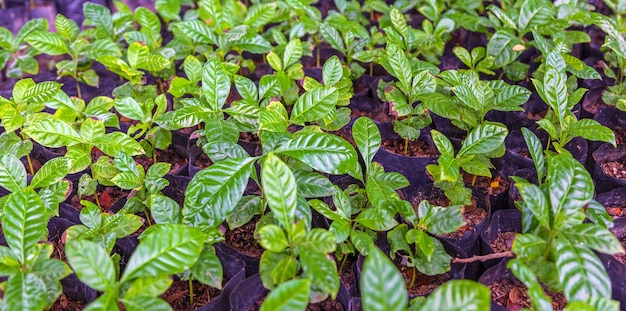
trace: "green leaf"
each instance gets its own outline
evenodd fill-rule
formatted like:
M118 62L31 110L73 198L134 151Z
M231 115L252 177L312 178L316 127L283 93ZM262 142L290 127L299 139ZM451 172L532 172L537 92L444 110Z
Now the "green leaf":
M328 231L324 229L320 228L314 228L303 236L298 236L296 243L301 247L306 248L319 253L329 253L334 252L336 248L335 237Z
M11 277L6 284L3 300L3 310L44 310L46 306L46 285L42 279L32 273L25 274L22 272Z
M113 291L116 287L116 272L113 263L106 250L96 243L88 240L76 239L67 242L65 250L68 262L81 281L90 287L99 291Z
M83 13L86 19L89 19L99 30L104 31L108 34L112 36L114 29L113 22L111 12L104 6L97 4L86 2L83 6Z
M134 98L130 97L125 97L121 99L116 99L114 104L115 110L123 116L130 119L139 121L143 122L147 122L150 117L142 108L142 107Z
M592 297L611 297L611 283L603 264L594 253L583 245L575 244L566 239L562 238L556 240L554 252L556 259L556 265L560 282L563 286L563 293L567 301L579 300L584 301Z
M130 298L144 296L150 296L154 297L162 294L170 287L173 282L169 275L166 275L158 277L145 277L136 279L130 286L124 295L125 298Z
M553 11L548 8L549 7L544 6L542 2L538 1L524 1L520 10L517 23L519 27L521 33L527 32L530 28L548 23L552 19Z
M177 202L170 198L162 195L152 195L148 204L152 216L157 224L173 224L180 223L182 218L181 215L181 209Z
M511 259L507 264L507 268L509 268L514 274L528 289L527 291L533 305L536 309L541 310L545 310L549 311L553 310L552 305L550 299L545 294L533 271L520 260L518 259Z
M207 24L199 20L185 20L175 24L181 32L192 40L198 43L209 44L215 44L215 36L207 25Z
M214 247L205 247L202 251L197 261L190 269L190 271L195 279L214 288L220 289L222 288L223 272L222 264L217 255Z
M352 146L345 140L337 136L324 133L308 133L291 139L275 150L275 153L287 155L301 161L315 169L323 173L336 174L344 174L355 170L357 165L357 159L356 152Z
M463 219L463 210L461 206L440 207L436 206L430 206L426 215L422 214L423 206L426 205L431 205L427 201L421 201L418 209L420 213L420 219L427 231L432 234L441 234L453 232L457 230L462 226L466 224Z
M563 218L566 222L582 217L582 207L586 205L593 197L594 191L594 185L590 175L586 169L576 160L569 155L563 154L558 154L548 158L548 169L546 181L550 194L549 198L551 203L552 215L559 215L559 213L564 213Z
M578 136L588 140L597 141L609 142L614 146L616 146L615 135L611 129L605 126L601 125L598 121L591 119L582 119L571 126L569 130L569 134L575 137Z
M431 136L436 147L441 155L446 156L454 157L454 148L452 144L448 138L443 134L440 132L436 130L431 130Z
M550 207L547 199L541 188L533 184L525 183L515 183L516 186L523 200L524 207L528 209L532 214L539 222L545 229L550 228Z
M362 306L364 311L375 311L379 310L396 311L407 310L408 300L408 295L402 275L393 264L380 249L373 247L364 261L360 285L362 301ZM438 310L438 308L433 309L424 309L427 310Z
M23 188L27 186L27 175L25 167L22 163L17 157L12 154L8 153L0 154L0 186L6 189L11 192L19 192Z
M262 247L273 252L279 253L286 249L289 245L287 238L283 230L276 225L271 224L267 225L258 230L258 234L260 237L260 243Z
M607 229L596 224L584 223L566 229L567 238L573 242L577 242L596 251L607 254L615 254L624 253L624 249L616 237Z
M2 224L2 228L7 244L23 264L27 263L30 254L34 251L35 246L40 239L45 236L47 229L46 227L48 219L46 208L43 202L36 192L29 188L25 188L11 194L6 200L3 205Z
M27 127L23 132L42 145L52 148L59 148L65 146L71 146L82 142L80 135L69 125L61 121L50 118L43 119L39 119Z
M485 122L471 131L463 142L460 150L456 158L461 158L466 155L471 155L488 153L494 151L504 143L504 140L508 133L508 129L504 125L496 123L489 123Z
M300 58L301 58L303 54L302 52L303 50L301 42L299 39L293 39L286 45L284 50L282 63L285 69L298 62ZM326 85L332 85L331 83Z
M506 65L510 63L517 58L518 52L513 51L513 47L517 44L523 44L523 42L512 34L504 30L498 30L490 39L487 45L487 55L490 55L494 57L494 68L499 68Z
M387 47L387 59L392 70L391 74L399 80L402 86L402 89L405 94L409 94L411 90L412 82L412 68L406 55L404 51L395 45L389 44Z
M237 203L235 207L232 212L228 214L226 220L231 230L242 226L249 222L253 217L255 215L260 213L263 207L263 203L260 197L255 195L250 195L248 196L243 196Z
M512 251L520 258L526 261L531 261L535 259L539 258L544 255L547 246L547 242L543 239L533 234L526 233L528 234L517 234L512 246Z
M245 16L243 23L252 27L258 28L263 26L275 18L276 10L276 3L256 3L250 6Z
M334 186L330 180L319 173L304 171L299 170L294 172L299 191L303 197L308 198L324 197L333 195L335 192Z
M189 268L196 262L202 250L205 238L204 233L198 229L182 225L175 224L171 225L158 225L146 235L141 237L141 241L133 253L121 278L120 282L124 282L138 277L180 273Z
M52 33L44 31L33 31L26 39L27 42L36 49L44 53L51 55L61 55L69 53L68 47L64 41L63 37L56 33Z
M199 172L193 177L186 190L185 195L185 208L183 212L186 221L196 225L203 224L215 227L222 223L226 216L232 211L243 194L247 184L248 179L252 171L255 158L235 158L218 162Z
M451 280L436 289L429 295L421 309L422 310L476 311L487 311L491 309L491 295L488 287L479 283L469 280Z
M376 124L370 119L366 117L361 117L354 122L352 130L352 135L356 145L365 163L366 170L369 170L369 166L380 147L382 142L380 132Z
M542 181L545 175L546 171L545 167L546 163L543 151L543 146L541 142L537 136L533 132L526 128L522 128L521 131L525 141L534 163L537 172L538 180Z
M202 90L205 97L211 108L216 111L222 108L230 92L230 80L227 73L219 61L215 58L211 58L204 65L202 77Z
M47 161L36 173L31 181L30 186L35 189L48 186L54 183L58 182L67 175L71 167L71 159L64 157L58 157Z
M261 306L260 311L290 311L305 310L309 302L309 297L311 289L311 280L307 279L300 279L298 280L291 280L283 283L273 290L269 294Z
M334 260L330 259L326 254L313 251L307 249L303 249L300 254L300 259L304 273L311 281L312 285L315 289L330 293L332 299L335 299L339 289L340 281L338 275L337 268Z
M21 96L21 101L23 102L44 103L52 99L56 93L60 90L62 84L55 82L49 81L45 81L28 88Z
M161 298L155 297L139 296L128 299L125 298L121 299L126 308L125 310L132 311L169 311L173 310L169 303Z
M59 34L69 41L73 41L77 37L79 32L79 28L77 24L73 21L60 14L57 14L55 20L55 26Z
M320 33L325 41L332 47L340 52L344 53L346 49L339 31L326 23L322 23L319 27Z
M325 87L323 88L316 88L309 91L300 96L294 105L291 116L291 120L293 123L300 124L317 120L325 117L336 104L338 99L338 90L334 87Z
M143 7L136 8L135 15L136 20L141 27L141 32L149 36L151 41L152 45L156 45L160 37L161 27L161 23L157 15L148 9Z
M558 51L552 51L547 58L547 68L544 76L543 85L543 94L545 97L546 102L555 112L561 124L562 124L567 111L568 99L566 80L567 80L564 70L559 70L556 66L564 66L564 62L562 57ZM550 66L552 62L554 66Z
M126 134L121 132L113 132L97 139L92 143L105 154L111 156L116 156L119 152L132 156L144 154L144 150L138 142Z
M263 185L264 194L268 204L274 215L274 217L285 229L290 230L295 218L298 191L296 181L292 172L286 164L273 154L271 153L267 155L262 167L261 178Z
M343 67L337 56L333 56L327 60L324 64L322 71L322 78L325 86L335 86L343 76Z

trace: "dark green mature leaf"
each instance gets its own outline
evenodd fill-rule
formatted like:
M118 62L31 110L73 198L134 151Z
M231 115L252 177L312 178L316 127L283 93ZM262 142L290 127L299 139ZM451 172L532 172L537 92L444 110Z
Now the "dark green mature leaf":
M340 280L338 276L337 269L334 260L330 259L326 254L305 249L300 252L300 259L304 273L311 281L314 288L318 290L322 290L327 293L330 293L332 299L335 299L339 290Z
M320 172L332 174L344 174L355 170L357 165L357 157L356 152L352 146L345 140L337 136L324 133L308 133L291 139L274 151L278 154L282 154L290 156L303 162Z
M521 131L529 151L533 160L539 181L543 181L543 177L545 176L546 172L546 162L543 150L543 146L541 142L537 136L533 132L526 128L522 128Z
M17 157L12 154L8 153L0 154L0 186L6 189L11 192L17 192L21 189L27 187L27 181L26 170L23 164Z
M497 123L491 123L485 122L474 129L468 134L467 138L463 141L461 149L456 157L460 158L466 155L482 154L491 152L495 150L503 144L504 140L508 133L508 129L504 125Z
M287 165L270 152L263 163L261 177L264 193L268 204L274 215L274 218L286 229L289 231L295 218L298 191L295 177Z
M309 302L309 297L311 289L311 280L307 279L301 279L297 280L293 280L282 283L269 294L261 306L260 311L290 311L305 310Z
M402 311L407 309L408 301L408 294L401 274L394 265L380 249L375 247L370 249L369 256L364 260L360 285L362 301L362 306L364 311L376 311L380 310L395 311ZM431 310L438 310L436 308Z
M511 259L507 264L507 266L514 274L528 289L528 294L534 307L538 310L552 311L552 305L549 297L546 296L543 290L536 277L530 268L524 264L521 260L517 259Z
M36 275L32 273L23 274L22 272L10 277L6 285L3 300L3 310L43 310L46 306L46 285L43 280Z
M555 241L554 255L556 258L556 266L558 270L559 280L563 287L563 294L568 301L580 300L584 301L591 297L611 297L611 283L604 266L595 254L583 245L571 242L564 236L562 236Z
M71 146L80 143L82 140L79 134L68 124L56 119L48 118L42 119L36 121L27 127L23 132L42 145L52 148L59 148L65 146Z
M569 130L570 135L574 136L574 137L578 136L588 140L597 141L609 142L614 146L616 146L615 135L611 129L605 126L601 125L598 121L591 119L582 119L572 125Z
M202 87L203 93L212 109L216 111L222 108L230 92L230 85L231 87L230 79L226 71L220 62L215 58L211 58L204 65L202 77Z
M387 59L392 70L391 74L397 78L400 82L405 93L409 93L411 89L412 83L412 68L404 51L395 45L391 44L387 46Z
M541 225L546 228L550 228L550 207L547 199L541 188L533 184L525 183L515 183L516 186L524 202L524 206L533 214L534 218L538 220Z
M367 170L375 155L379 149L382 142L380 132L376 124L370 119L366 117L361 117L354 122L352 130L352 135L356 145L365 163L366 169Z
M78 239L71 239L66 245L66 253L68 262L81 281L90 287L99 291L113 291L116 287L116 272L113 263L106 250L96 243L88 240Z
M222 288L223 274L222 264L219 258L216 254L216 251L214 247L207 247L202 250L197 261L190 269L190 271L195 279L214 288L220 289Z
M197 173L191 181L185 193L185 209L183 212L186 221L192 224L198 225L202 224L214 227L222 223L226 216L232 211L243 194L247 184L248 179L252 171L255 158L236 158L226 160L216 163Z
M333 195L336 191L333 184L329 179L318 173L298 170L294 172L299 192L306 198L326 197Z
M61 35L44 31L33 31L26 39L27 42L36 49L44 53L51 55L61 55L69 53L69 50Z
M421 310L434 310L465 311L487 311L491 309L491 297L489 289L485 285L469 280L450 280L435 290L427 299Z
M581 221L580 217L584 218L584 213L582 216L582 207L588 203L593 198L594 190L594 185L590 175L586 169L576 160L569 155L563 154L558 154L548 158L548 168L546 181L548 189L550 189L550 199L552 211L552 215L557 215L563 211L565 221L574 221L577 219Z
M10 195L3 205L2 224L2 228L7 244L19 259L21 263L27 263L29 255L34 251L35 244L46 234L46 226L48 219L45 205L35 191L29 188L24 188Z
M487 45L487 55L490 55L494 57L494 68L498 68L506 65L512 62L517 56L520 53L513 51L513 47L517 44L523 44L522 41L512 34L504 30L498 30L490 39Z
M315 88L307 92L300 96L294 105L291 116L291 120L293 123L302 124L305 122L311 122L322 118L329 114L330 110L335 107L338 99L338 90L334 87L325 87L321 88Z
M519 27L520 32L524 33L530 30L531 28L548 23L551 19L553 12L550 8L544 5L543 2L537 1L524 1L519 14L517 23Z
M583 223L566 229L565 232L569 240L577 242L596 251L608 254L615 254L624 253L624 249L614 235L607 229L597 224Z
M156 297L142 296L139 296L128 299L124 298L120 299L128 311L169 311L173 310L169 303L163 299Z
M141 237L141 241L133 253L121 278L120 282L131 280L138 277L149 276L156 276L164 274L172 274L179 273L191 267L197 260L202 250L205 238L204 233L198 229L182 225L174 224L172 225L156 225L157 227L146 235Z
M553 109L561 124L567 111L568 99L567 87L566 83L567 78L564 70L565 64L560 52L556 51L552 51L546 59L547 67L543 82L543 94L545 97L546 103Z
M547 242L543 239L533 234L528 233L526 234L517 234L514 242L512 246L512 250L516 255L517 257L522 259L526 261L531 261L535 259L544 255L547 246Z
M186 20L180 22L176 24L178 28L184 35L188 37L192 40L198 43L211 44L215 44L215 36L210 29L206 24L199 20Z
M453 232L457 230L462 226L466 224L463 219L462 206L439 207L435 206L431 206L428 213L425 215L420 215L424 224L425 230L432 234L441 234ZM428 204L424 201L420 203L420 212L423 204Z

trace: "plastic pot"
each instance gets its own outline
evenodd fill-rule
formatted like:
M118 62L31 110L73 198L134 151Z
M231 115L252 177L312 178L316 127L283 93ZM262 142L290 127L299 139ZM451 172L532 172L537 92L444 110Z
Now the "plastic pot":
M613 189L621 187L626 187L626 179L614 177L605 173L602 168L603 164L610 162L622 161L626 160L626 144L618 145L616 149L608 143L604 143L597 150L592 153L593 161L592 177L596 184L596 193L602 193L607 192Z
M500 210L495 212L492 216L488 227L480 234L481 244L481 254L484 255L495 253L491 246L491 245L497 238L499 233L506 232L514 232L519 233L522 231L521 220L521 212L516 209L509 209L507 210ZM483 262L483 267L487 269L499 263L503 259L501 258Z

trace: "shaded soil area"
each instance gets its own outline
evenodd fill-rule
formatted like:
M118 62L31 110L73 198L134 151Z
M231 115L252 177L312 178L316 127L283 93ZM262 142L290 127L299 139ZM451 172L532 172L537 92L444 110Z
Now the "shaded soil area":
M421 140L409 141L405 148L405 139L400 138L393 140L384 140L382 143L382 147L391 152L396 154L409 156L414 157L437 157L439 154L437 150L434 146L430 145L425 142Z
M511 250L513 241L514 241L516 234L516 232L502 232L498 233L497 237L490 245L493 250L495 253L499 253Z
M412 268L403 265L399 268L404 279L406 287L408 291L409 297L423 296L428 294L447 281L451 279L448 273L432 276L426 275L421 273L417 270L415 270L415 282L413 287L409 288L412 280L414 271Z
M219 295L221 291L204 284L197 281L193 281L193 304L190 299L189 281L175 280L170 287L161 297L171 305L174 310L194 310L208 303L215 297ZM222 284L225 284L228 280L224 279Z
M449 238L453 238L457 239L464 235L467 232L473 229L476 225L480 223L486 219L488 215L487 211L481 208L475 208L470 211L464 211L463 216L466 225L463 226L458 230L454 232L445 234L437 235L438 237Z
M600 166L603 172L607 175L612 176L616 178L620 178L625 179L626 177L626 161L613 161L611 162L601 163Z
M527 293L526 288L519 280L512 281L508 279L501 279L488 286L491 291L492 299L500 305L505 307L507 311L517 311L523 308L531 308L531 303ZM544 291L552 301L553 310L563 310L566 305L566 301L562 293L552 293L544 289Z
M237 228L233 230L229 230L224 233L225 240L224 242L232 248L242 253L251 257L260 258L264 251L264 250L254 236L254 232L258 221L260 218L259 214L250 221L241 227Z

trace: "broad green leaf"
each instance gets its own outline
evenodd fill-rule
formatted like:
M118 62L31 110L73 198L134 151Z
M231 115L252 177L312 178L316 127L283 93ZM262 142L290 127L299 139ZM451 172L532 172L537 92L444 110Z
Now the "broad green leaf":
M516 186L524 202L524 207L528 209L544 228L550 228L550 207L547 199L541 188L533 184L525 183L515 183Z
M366 169L368 171L370 164L381 145L382 141L380 132L376 124L370 119L366 117L361 117L354 122L352 130L352 135L356 145L365 163Z
M322 88L316 88L307 92L300 96L294 105L291 116L291 120L293 123L300 124L317 120L322 118L329 114L330 110L334 108L338 99L338 90L334 87L324 87Z
M545 97L546 103L553 109L557 116L560 123L563 123L563 119L567 111L568 99L566 82L567 78L564 71L564 67L561 71L559 68L551 66L552 63L555 66L564 66L564 62L561 55L558 51L553 51L548 56L546 61L548 65L544 76L543 85L543 94Z
M412 68L404 51L395 45L392 44L387 46L387 59L392 70L391 74L399 80L402 86L402 91L406 94L410 93L412 84Z
M65 250L68 262L81 281L94 289L101 291L113 291L116 287L116 272L113 263L106 250L96 243L88 240L76 239L67 242Z
M380 249L373 247L364 261L360 284L363 311L376 311L380 310L395 311L407 310L408 302L408 295L402 275L395 266ZM438 310L436 308L431 310Z
M39 103L43 103L48 101L52 99L56 93L60 90L62 84L55 82L49 81L45 81L28 88L21 97L21 101L28 102Z
M137 21L141 27L141 32L149 36L151 41L152 45L156 45L160 37L161 27L161 23L156 14L148 9L143 7L138 7L135 12L135 17Z
M93 142L95 146L99 149L105 154L111 156L116 156L119 152L132 156L144 154L144 150L138 142L126 134L121 132L113 132L97 139Z
M300 279L298 280L291 280L283 283L273 290L269 294L261 306L260 311L290 311L305 310L309 302L309 297L311 289L311 280L307 279Z
M113 290L105 292L99 297L94 301L87 306L83 311L120 311L118 304L117 295Z
M533 234L525 233L527 234L517 234L512 246L512 250L516 255L518 257L526 261L531 261L544 255L547 246L547 242L543 239Z
M286 249L289 245L287 238L283 230L277 225L270 224L266 225L259 230L258 229L258 234L260 237L259 241L262 247L269 250L273 252L281 252Z
M494 68L499 68L508 64L512 62L517 56L521 52L515 52L512 48L517 44L523 44L523 42L515 36L505 30L498 30L490 39L487 45L487 55L490 55L494 57Z
M319 31L323 38L330 46L339 51L343 53L346 49L341 35L338 30L331 26L326 23L322 23L319 27Z
M560 238L555 241L554 255L556 260L556 265L560 282L563 286L563 293L567 301L579 300L584 301L592 297L611 297L611 283L604 266L595 254L583 245L574 244L565 238Z
M258 28L263 26L275 18L276 10L276 3L256 3L250 6L245 16L243 23L252 27Z
M185 191L185 208L183 212L186 221L196 225L204 224L213 227L217 226L222 223L226 216L232 211L243 194L252 171L255 158L235 158L218 162L199 172L195 175Z
M36 192L28 187L10 195L3 204L2 227L6 242L23 264L27 263L29 256L34 250L35 246L39 240L45 236L47 229L48 216L45 205Z
M75 22L60 14L57 14L55 20L55 26L58 33L66 39L72 41L78 36L79 30L78 26Z
M97 28L99 30L103 31L109 35L113 35L114 28L111 13L108 8L101 5L89 2L85 2L83 6L83 13L86 19L90 20Z
M175 224L173 225L155 225L157 227L146 235L142 237L139 244L133 253L121 278L120 282L131 280L138 277L180 273L189 268L195 263L201 253L205 237L203 232L198 229L182 225Z
M452 280L447 282L438 288L429 295L421 309L422 310L476 311L487 311L491 309L491 295L488 287L474 281L468 280Z
M205 121L205 136L209 144L213 144L221 142L225 142L229 143L236 144L239 139L240 132L237 127L234 123L227 120L220 120L213 119Z
M304 274L310 279L312 284L316 289L321 290L327 293L330 293L332 299L335 299L339 290L340 280L338 276L337 268L335 262L329 258L326 254L305 249L300 252L300 260Z
M615 135L611 129L605 126L601 125L598 121L591 119L582 119L571 126L568 133L574 137L578 136L588 140L597 141L609 142L614 146L616 146Z
M343 69L342 65L337 56L333 56L327 60L324 64L322 71L322 78L325 86L334 86L338 83L341 78L343 74Z
M32 273L26 273L22 272L14 275L9 279L5 285L3 300L2 310L44 310L46 306L46 285L42 279Z
M456 158L461 158L465 155L471 155L488 153L494 151L504 143L504 140L508 133L508 129L504 125L496 123L488 123L486 122L471 131L463 142L460 150Z
M454 157L454 148L452 144L448 138L443 134L440 132L436 130L431 130L431 136L436 147L441 155L449 156Z
M269 153L262 165L261 179L263 184L264 194L268 204L274 215L274 217L285 229L289 230L295 218L295 214L297 202L297 196L298 192L295 178L292 172L286 164L273 154Z
M607 229L596 224L584 223L566 229L565 233L569 240L577 242L596 251L608 254L617 254L624 253L624 249L616 237Z
M291 139L275 150L275 153L287 155L301 161L315 169L323 173L336 174L344 174L355 170L357 165L357 157L356 152L352 146L345 140L337 136L324 133L308 133Z
M226 220L231 230L242 226L249 222L255 215L260 213L263 207L263 203L260 197L255 195L251 195L247 196L243 196L237 203L235 207L231 213L227 215Z
M311 198L331 196L335 193L335 189L333 184L329 179L318 173L298 170L294 172L299 192L306 198Z
M121 99L116 99L114 105L116 111L123 116L130 119L135 120L142 122L147 122L150 117L142 108L142 107L134 98L130 97L125 97Z
M550 298L544 293L543 289L537 279L532 270L519 259L511 259L507 264L507 266L520 281L528 288L527 292L534 307L538 310L544 310L549 311L553 310Z
M328 231L324 229L320 228L314 228L303 236L298 236L296 243L301 247L306 248L319 253L329 253L334 252L336 248L335 237Z
M11 192L19 192L23 188L27 187L27 181L26 170L23 164L17 157L12 154L8 153L0 154L0 186L6 189Z
M26 39L27 42L36 49L44 53L51 55L61 55L69 53L69 50L62 36L58 34L44 31L33 31Z
M518 25L521 33L528 32L531 28L548 23L552 19L553 11L548 7L543 5L543 3L539 1L524 1L520 10L518 18Z
M594 185L590 175L586 169L577 161L569 155L563 154L558 154L548 158L548 168L546 181L547 187L550 191L549 199L552 210L552 215L559 215L559 213L564 213L562 217L566 221L574 221L582 217L582 207L588 203L592 198L594 193ZM560 227L564 224L556 225Z
M209 44L215 44L215 36L207 25L207 24L199 20L185 20L175 24L181 32L192 40L198 43Z
M216 111L222 108L230 92L231 83L227 73L220 62L216 58L211 58L204 65L202 77L202 89L207 101L212 109Z
M461 206L453 206L447 207L431 206L426 215L421 215L420 217L425 229L432 234L441 234L453 232L457 230L462 226L466 224L463 219L463 210ZM422 205L429 205L426 201L421 201L419 207L421 213Z
M160 16L163 18L166 23L167 23L173 20L178 21L180 20L181 0L155 0L155 7Z
M160 195L152 195L148 204L151 214L157 224L173 224L180 223L182 219L181 214L181 209L177 202L170 198L166 196Z
M147 277L139 278L132 282L132 283L124 295L125 298L131 298L141 296L150 296L154 297L162 294L169 288L173 282L169 275L163 275L165 276L153 277Z
M42 145L51 148L59 148L65 146L72 146L81 142L83 142L79 134L68 124L58 120L50 118L42 119L36 121L27 127L23 132Z
M222 288L223 272L222 264L217 255L214 247L205 247L202 251L197 261L190 269L190 271L195 279L214 288L220 289Z
M4 128L5 132L9 133L21 128L25 124L26 119L17 109L11 106L7 105L3 107L4 111L1 116L1 121Z
M537 136L533 132L526 128L522 128L521 131L525 141L534 163L538 178L541 182L546 173L546 162L543 149L543 145Z
M64 157L58 157L47 161L36 173L31 181L30 186L34 189L44 187L50 185L59 181L67 175L71 167L71 159Z
M300 39L293 39L286 45L284 50L282 63L285 69L289 68L293 64L297 63L302 56L302 45ZM331 83L326 85L332 85Z
M168 302L158 297L139 296L128 299L124 298L120 300L124 305L127 311L169 311L173 310L173 309Z

